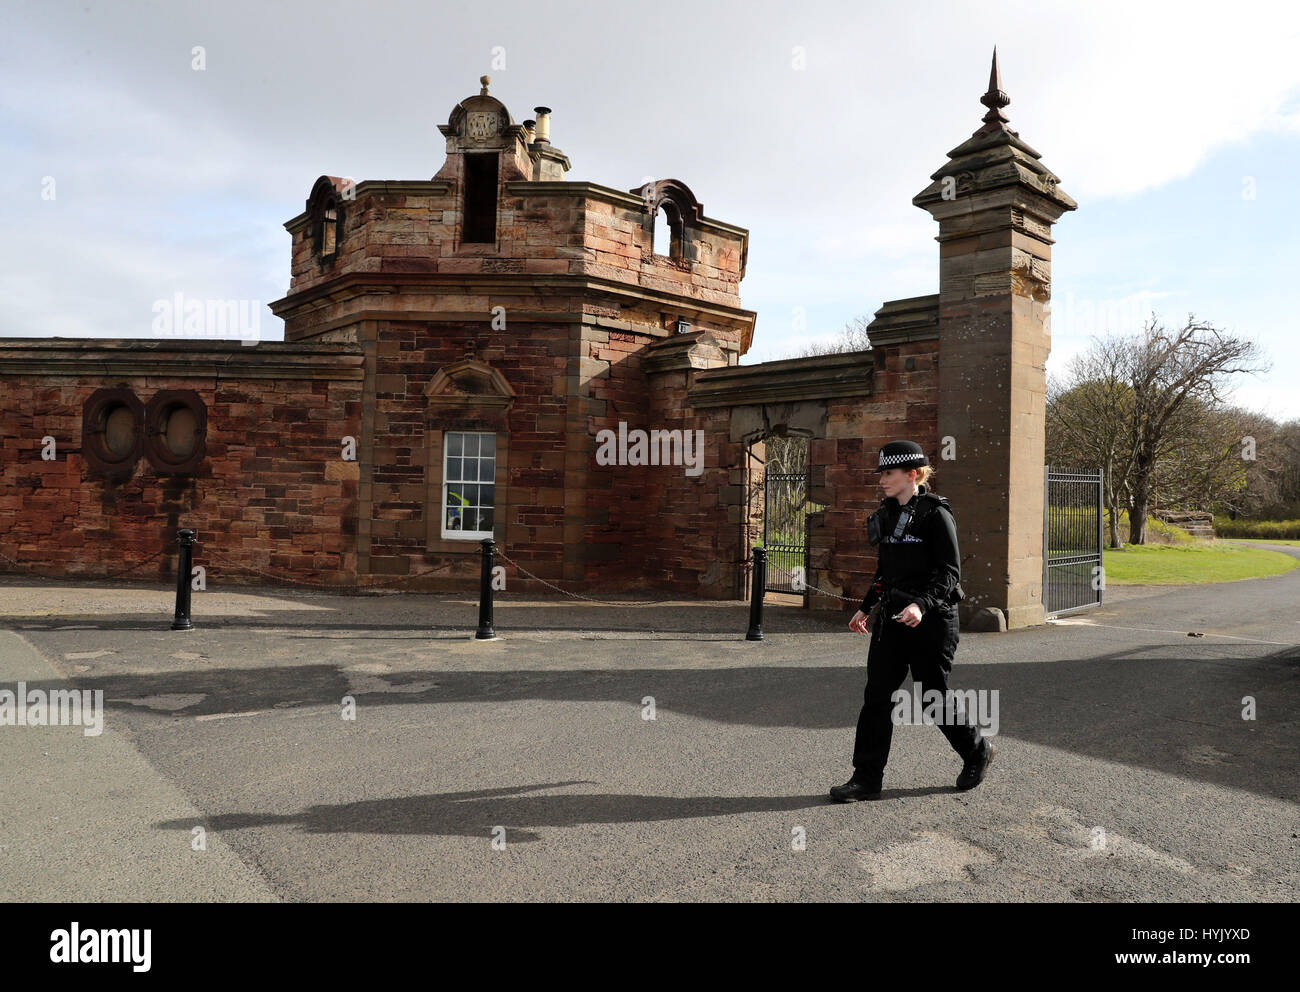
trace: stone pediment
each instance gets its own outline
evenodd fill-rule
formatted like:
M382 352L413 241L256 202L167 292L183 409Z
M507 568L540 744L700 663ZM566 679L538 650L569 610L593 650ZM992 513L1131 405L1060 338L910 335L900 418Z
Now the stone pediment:
M509 409L515 398L515 392L501 373L486 363L470 358L465 358L437 370L424 392L427 404L432 407Z
M658 341L647 347L642 369L648 374L666 371L689 369L709 369L727 365L728 359L717 337L708 330L679 334Z

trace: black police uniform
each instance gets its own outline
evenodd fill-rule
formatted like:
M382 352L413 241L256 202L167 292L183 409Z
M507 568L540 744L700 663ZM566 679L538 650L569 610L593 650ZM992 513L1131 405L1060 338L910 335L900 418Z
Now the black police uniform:
M852 782L861 785L863 792L879 792L892 740L893 694L900 688L909 670L923 691L938 690L947 701L948 679L959 640L960 564L955 525L947 500L930 492L920 483L914 496L902 507L894 497L885 498L869 524L869 538L877 547L879 566L860 609L867 614L879 600L881 605L873 625L867 663L867 681L854 744ZM938 721L951 746L968 766L962 775L979 779L990 755L988 745L963 712L955 722ZM895 441L881 450L881 470L891 467L909 468L928 463L917 444ZM915 602L923 613L915 628L890 618Z

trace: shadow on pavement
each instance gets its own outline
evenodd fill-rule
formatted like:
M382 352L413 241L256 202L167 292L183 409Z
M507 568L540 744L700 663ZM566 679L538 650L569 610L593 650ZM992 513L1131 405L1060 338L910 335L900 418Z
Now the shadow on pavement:
M590 783L584 782L560 782L510 788L434 794L313 806L295 814L228 813L203 817L203 824L210 829L225 831L276 825L294 826L306 833L365 833L489 837L495 826L505 826L508 843L533 842L542 838L527 827L566 827L588 824L638 823L764 812L796 811L830 804L827 795L775 796L686 797L581 793L547 796L521 796L516 794ZM157 828L190 831L195 825L194 818L156 823Z
M997 691L999 734L1020 740L1292 801L1300 801L1300 778L1294 773L1300 750L1296 715L1300 710L1300 645L1252 658L1171 656L1168 644L1147 644L1081 659L955 666L952 686ZM642 697L652 695L660 712L749 727L851 730L856 721L865 679L863 666L593 669L575 670L406 670L368 675L329 663L279 666L77 676L72 681L78 688L103 690L106 708L158 720L315 707L337 708L345 695L353 695L359 707L455 704L496 704L529 701L620 703L639 708ZM1260 720L1242 719L1245 696L1255 697ZM63 681L28 682L28 690L65 688Z

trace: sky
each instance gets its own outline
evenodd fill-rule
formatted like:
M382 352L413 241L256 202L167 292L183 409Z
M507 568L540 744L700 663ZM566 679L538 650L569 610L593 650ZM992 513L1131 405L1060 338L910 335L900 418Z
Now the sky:
M7 24L0 42L0 220L0 336L155 337L155 302L175 298L256 301L261 338L281 339L283 325L264 306L287 293L290 238L281 225L298 213L319 174L368 179L428 179L446 157L438 126L488 72L492 91L520 122L539 104L552 107L552 140L574 163L568 177L626 190L651 178L676 178L690 186L710 217L750 229L750 252L741 303L759 314L748 363L790 356L889 300L938 292L937 224L910 200L979 125L992 48L997 45L1010 121L1080 205L1054 227L1052 349L1047 372L1059 375L1095 334L1137 332L1150 313L1177 327L1191 314L1259 344L1272 365L1263 375L1235 377L1232 401L1281 420L1299 418L1300 351L1296 344L1300 240L1300 6L1274 3L1029 3L717 2L382 3L6 2Z

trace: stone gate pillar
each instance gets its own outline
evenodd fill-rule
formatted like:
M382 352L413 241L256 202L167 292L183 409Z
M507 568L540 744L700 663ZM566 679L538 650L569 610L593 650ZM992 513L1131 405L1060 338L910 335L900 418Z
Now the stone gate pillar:
M949 160L912 202L931 213L940 224L939 372L937 490L953 502L962 557L963 624L979 629L1015 628L1043 622L1042 574L1045 363L1050 350L1049 308L1051 227L1064 211L1076 209L1076 202L1057 187L1058 178L1039 162L1040 155L1009 128L1002 110L1010 101L1002 86L995 50L982 127L949 154Z

